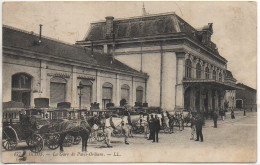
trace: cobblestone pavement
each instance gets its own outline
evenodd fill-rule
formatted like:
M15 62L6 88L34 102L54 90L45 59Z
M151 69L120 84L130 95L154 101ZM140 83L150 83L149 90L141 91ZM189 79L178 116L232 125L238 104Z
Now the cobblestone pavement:
M213 128L213 120L207 120L203 129L204 142L198 142L190 139L190 135L191 131L189 127L185 127L184 131L179 131L177 127L175 127L175 133L171 134L159 133L159 143L152 143L152 141L144 139L144 135L134 135L134 137L129 139L130 145L125 145L123 136L120 138L112 137L112 144L113 148L106 148L104 143L100 142L88 144L88 153L81 153L81 144L64 148L65 152L61 156L58 149L53 151L46 148L39 154L36 156L29 156L27 160L30 161L42 161L53 162L59 160L59 162L73 161L82 162L91 162L95 161L100 162L118 162L122 161L127 162L177 162L252 162L256 161L257 137L257 126L256 122L257 114L256 112L247 112L247 116L243 116L243 112L235 112L236 119L230 119L230 115L228 112L224 121L218 119L218 128ZM16 152L19 154L24 149L26 149L25 144L20 143ZM9 155L15 155L15 151L3 151L3 158ZM7 161L11 161L11 159L7 159ZM28 150L28 154L31 155L31 154Z

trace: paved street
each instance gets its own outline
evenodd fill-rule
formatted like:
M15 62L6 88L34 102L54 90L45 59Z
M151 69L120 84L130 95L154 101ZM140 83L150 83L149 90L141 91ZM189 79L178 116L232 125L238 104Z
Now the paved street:
M175 134L166 134L160 133L159 138L159 143L153 143L143 138L143 135L134 135L134 138L129 138L130 145L124 145L124 138L113 138L112 141L113 148L106 148L104 143L89 144L87 153L78 152L81 151L81 145L77 145L72 147L68 147L64 148L65 152L61 156L58 149L54 151L44 148L43 152L39 155L34 157L28 157L27 161L35 161L31 158L35 158L38 161L52 162L59 159L59 162L65 162L69 160L79 162L94 161L107 162L109 161L118 162L122 161L131 162L135 161L140 162L142 161L147 162L219 162L249 162L247 161L253 162L256 160L257 138L257 126L256 122L257 114L256 112L249 112L244 117L242 112L236 112L236 119L231 121L229 113L225 121L218 120L218 128L213 128L213 120L207 120L205 125L203 128L204 142L199 142L190 140L190 127L185 127L184 131L180 131L175 127ZM14 155L14 151L7 152L5 150L2 154ZM22 149L24 148L23 144L19 144L18 148ZM17 157L12 157L6 161L10 161ZM71 156L72 152L76 155ZM7 155L2 157L7 158ZM23 150L17 150L21 152Z

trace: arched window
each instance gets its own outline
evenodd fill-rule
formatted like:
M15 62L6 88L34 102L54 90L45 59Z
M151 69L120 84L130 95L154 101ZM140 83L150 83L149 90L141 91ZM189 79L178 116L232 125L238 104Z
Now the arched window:
M130 87L127 85L125 84L121 86L121 100L124 99L125 99L127 103L129 103L129 99L130 91L129 93Z
M23 73L19 73L12 76L12 91L11 95L12 101L21 102L25 105L23 106L30 106L31 94L31 85L32 77L27 74Z
M196 78L200 79L201 77L201 66L198 62L196 65Z
M81 100L81 106L86 107L86 106L90 106L92 99L92 85L93 83L89 80L81 80L80 82L83 88L81 90L81 95L82 93ZM80 93L80 91L77 92ZM79 88L78 90L80 90Z
M57 106L57 103L64 102L65 102L66 94L66 85L67 81L64 78L60 77L53 77L52 79L51 77L50 84L50 106L55 107Z
M216 72L217 71L213 70L213 79L216 80Z
M102 89L102 106L104 110L106 108L106 104L109 103L113 102L112 101L112 96L113 92L112 94L113 89L113 85L111 83L107 82L103 84Z
M143 87L140 86L136 88L136 102L143 103Z
M222 73L220 71L219 76L219 81L222 81Z
M209 79L209 73L210 75L209 71L209 68L207 66L205 69L205 79Z
M185 62L185 77L187 78L191 78L192 67L191 60L187 59Z

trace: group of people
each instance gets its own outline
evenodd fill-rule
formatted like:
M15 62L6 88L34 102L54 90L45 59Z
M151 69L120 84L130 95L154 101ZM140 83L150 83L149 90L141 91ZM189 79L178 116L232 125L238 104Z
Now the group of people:
M152 113L150 120L149 118L149 114L147 120L148 120L149 132L150 130L149 138L146 140L153 140L153 143L156 142L158 143L159 141L158 136L160 129L160 120L158 116L159 115L155 115L155 118L154 116Z
M203 142L203 138L202 129L204 123L202 115L199 113L196 115L190 115L192 116L191 119L191 136L190 140L200 141ZM195 135L195 131L196 133L196 140L194 136Z

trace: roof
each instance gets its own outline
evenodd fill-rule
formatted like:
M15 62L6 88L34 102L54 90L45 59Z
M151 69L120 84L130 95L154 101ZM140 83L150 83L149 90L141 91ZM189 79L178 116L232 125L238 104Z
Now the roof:
M257 90L246 85L242 83L240 83L236 84L236 85L245 89L250 90L254 92L258 91Z
M226 77L229 78L234 78L231 71L227 70L226 71Z
M162 14L152 15L148 15L140 17L127 18L123 19L117 19L113 20L113 32L116 39L127 38L131 39L132 38L144 37L149 36L164 35L178 33L185 33L191 38L208 48L212 51L217 55L219 55L216 45L211 40L207 44L203 44L202 41L201 32L207 30L211 31L213 34L212 26L212 22L202 28L201 31L194 28L181 18L174 13L164 13ZM91 26L87 35L84 39L84 41L106 40L106 21L96 22L91 24ZM82 40L77 42L83 42Z
M126 65L106 54L95 52L93 56L91 50L78 46L66 43L49 38L45 37L41 37L41 43L39 43L39 35L11 27L7 26L3 26L3 46L5 46L27 50L35 52L42 53L57 57L57 56L66 59L71 59L71 60L83 62L89 65L92 65L100 67L105 67L110 69L108 70L116 70L125 71L125 73L129 73L138 74L142 76L147 76L146 74L138 71Z

